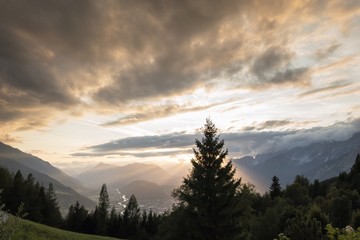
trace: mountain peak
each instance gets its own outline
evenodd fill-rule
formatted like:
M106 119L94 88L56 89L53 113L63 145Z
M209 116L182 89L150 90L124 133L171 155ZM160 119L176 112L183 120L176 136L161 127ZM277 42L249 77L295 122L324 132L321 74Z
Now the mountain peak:
M112 165L101 162L99 162L95 167L95 168L108 167L112 166Z

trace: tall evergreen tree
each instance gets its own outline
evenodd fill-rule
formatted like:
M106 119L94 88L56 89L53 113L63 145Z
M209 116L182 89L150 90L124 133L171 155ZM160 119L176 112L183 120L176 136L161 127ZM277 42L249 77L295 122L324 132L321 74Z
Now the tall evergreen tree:
M140 209L137 202L136 197L132 194L127 205L124 211L122 222L121 237L126 238L130 238L136 234L140 220Z
M17 210L21 203L24 203L27 194L26 191L26 186L24 183L24 179L20 171L21 170L18 170L13 178L13 185L9 188L7 192L6 192L8 199L6 206L7 210L9 210L12 214L16 214Z
M272 178L272 182L269 189L270 189L270 197L273 199L277 197L281 196L282 189L280 184L279 179L277 176L273 176Z
M95 232L100 235L106 235L106 231L107 229L106 224L108 216L108 212L110 205L109 196L107 190L106 184L103 184L100 193L99 201L98 205L95 210L94 215L96 223L96 228Z
M119 217L120 217L115 208L115 206L114 205L111 209L108 221L107 232L109 236L116 237L118 235L119 229Z
M80 232L85 232L84 226L85 222L85 220L88 216L88 212L82 204L80 207L80 204L77 200L75 204L76 205L70 205L69 209L68 214L65 220L65 225L66 229L73 231Z
M224 148L224 140L220 140L217 134L217 129L210 119L207 119L204 127L202 130L204 137L200 140L195 140L197 149L194 149L195 158L191 159L192 167L191 173L183 180L183 184L173 192L173 196L179 201L179 205L186 209L194 219L194 230L192 238L197 239L233 239L239 232L239 219L242 211L239 205L239 199L240 179L234 179L235 171L232 165L231 161L225 161L229 151Z
M43 205L44 222L48 225L51 226L60 226L60 225L62 221L62 217L59 208L55 192L52 183L49 183L49 186L46 192L46 196L45 201Z

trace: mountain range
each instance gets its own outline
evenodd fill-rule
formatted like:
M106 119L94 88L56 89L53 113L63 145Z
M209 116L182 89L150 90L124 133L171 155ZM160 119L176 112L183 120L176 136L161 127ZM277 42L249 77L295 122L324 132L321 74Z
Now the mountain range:
M134 163L128 164L123 166L119 166L108 164L100 163L94 167L83 172L76 177L78 180L86 184L87 187L95 189L99 189L102 183L106 183L108 187L117 188L121 187L133 181L139 180L143 180L151 182L158 184L162 184L169 183L172 178L169 173L164 170L160 167L154 164Z
M336 176L341 172L349 170L353 164L357 155L360 151L360 133L356 133L350 138L343 141L335 141L331 140L313 143L306 146L296 147L286 150L260 154L254 157L250 156L246 156L239 159L234 159L233 162L236 166L238 168L250 174L261 183L258 189L264 191L270 185L272 177L276 175L280 180L283 185L291 183L294 179L296 175L303 175L312 180L318 179L323 180Z
M94 209L99 195L100 188L103 183L107 184L110 196L118 197L115 192L119 191L129 197L132 193L140 200L170 199L171 190L180 184L182 177L186 176L191 165L183 163L172 165L171 167L163 168L155 164L134 163L123 166L119 166L101 163L90 169L86 170L77 176L71 177L48 162L30 154L25 153L8 145L0 143L0 166L6 167L12 172L21 171L24 177L31 172L37 181L47 187L50 182L53 184L62 213L66 213L70 204L78 201L89 209ZM274 175L280 178L280 183L284 186L292 182L296 175L303 175L312 180L318 179L323 180L333 177L344 171L348 171L354 162L356 156L360 151L360 133L356 133L350 138L343 141L335 141L331 140L318 142L285 150L262 153L255 156L247 156L237 159L231 159L240 177L256 184L256 191L265 192L268 188Z

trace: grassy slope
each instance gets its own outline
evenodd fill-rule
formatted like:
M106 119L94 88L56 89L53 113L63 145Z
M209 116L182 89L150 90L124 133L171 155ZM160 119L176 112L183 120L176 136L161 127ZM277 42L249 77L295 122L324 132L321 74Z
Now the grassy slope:
M0 232L0 239L33 240L115 240L115 238L106 237L91 235L76 233L54 228L39 224L26 220L21 219L11 216L10 217L6 224L1 227L6 231L4 232Z

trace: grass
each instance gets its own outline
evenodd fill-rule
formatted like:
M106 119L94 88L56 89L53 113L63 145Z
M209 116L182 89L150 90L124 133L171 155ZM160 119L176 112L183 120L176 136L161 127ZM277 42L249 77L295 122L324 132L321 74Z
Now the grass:
M63 230L43 225L26 220L22 219L12 216L10 216L9 220L5 223L0 223L0 240L14 240L115 240L116 238L107 237L77 233Z

